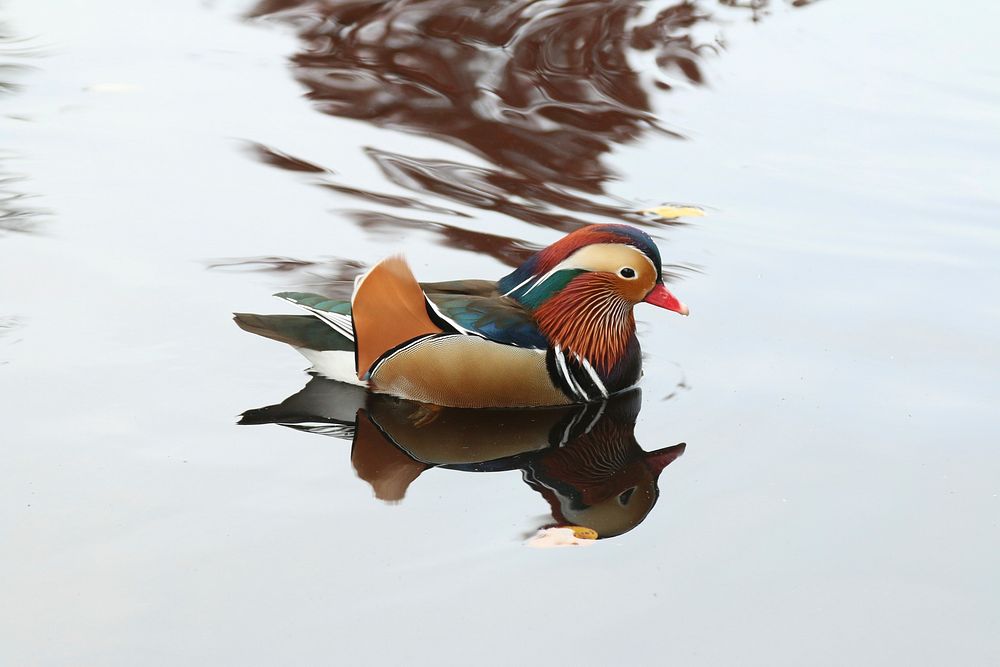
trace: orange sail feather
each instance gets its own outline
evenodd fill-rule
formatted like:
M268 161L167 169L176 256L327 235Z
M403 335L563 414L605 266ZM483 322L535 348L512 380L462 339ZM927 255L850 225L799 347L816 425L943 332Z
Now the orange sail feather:
M433 322L427 312L426 297L403 257L393 256L380 262L361 278L355 289L352 299L353 322L356 339L356 361L358 378L363 380L374 364L383 354L409 341L424 335L441 333L442 329Z

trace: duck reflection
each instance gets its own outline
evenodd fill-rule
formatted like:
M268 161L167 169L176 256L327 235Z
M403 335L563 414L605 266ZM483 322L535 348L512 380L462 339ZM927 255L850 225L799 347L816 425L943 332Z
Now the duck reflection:
M276 424L308 432L353 440L351 462L358 475L371 485L377 498L389 502L401 501L410 485L426 470L434 467L467 472L496 472L520 470L527 485L542 495L548 503L553 520L544 527L563 526L586 527L602 538L618 536L641 524L659 498L658 480L662 470L684 452L685 443L648 452L639 447L633 432L642 401L638 388L604 402L563 408L528 410L468 410L431 406L366 392L361 388L314 377L302 390L278 404L248 411L241 416L240 424Z

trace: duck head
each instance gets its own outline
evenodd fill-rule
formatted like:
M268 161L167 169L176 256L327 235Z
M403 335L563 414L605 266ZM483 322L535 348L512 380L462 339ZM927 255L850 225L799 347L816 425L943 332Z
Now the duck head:
M658 248L648 234L632 226L621 224L602 224L582 227L537 253L514 271L497 282L501 292L534 309L538 308L557 293L573 284L587 283L603 287L607 292L632 306L644 302L685 315L689 312L687 307L665 288L662 277L661 257Z
M497 283L500 292L532 310L541 330L555 344L607 371L624 353L635 333L633 306L643 302L684 315L688 315L688 308L667 290L663 282L660 252L647 233L621 223L584 226L544 249Z

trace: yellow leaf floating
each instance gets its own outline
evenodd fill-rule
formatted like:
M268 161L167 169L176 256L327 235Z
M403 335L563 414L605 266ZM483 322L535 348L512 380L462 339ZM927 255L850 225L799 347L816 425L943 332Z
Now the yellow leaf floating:
M589 528L578 526L562 526L541 529L526 542L527 546L535 548L554 548L574 546L583 546L596 544L597 532Z
M599 537L597 531L591 528L582 526L565 526L572 530L575 537L588 540L595 540Z
M682 217L704 217L706 214L704 210L698 207L685 205L664 205L659 207L643 210L639 212L652 215L665 219L674 219Z

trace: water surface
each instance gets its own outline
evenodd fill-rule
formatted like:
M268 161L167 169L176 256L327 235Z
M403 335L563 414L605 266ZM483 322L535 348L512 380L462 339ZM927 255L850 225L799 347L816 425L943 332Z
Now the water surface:
M845 0L806 3L473 2L96 2L86 4L16 0L4 5L0 180L0 394L4 400L0 652L3 664L462 664L544 660L557 664L994 664L1000 661L1000 591L994 560L1000 541L997 303L1000 54L991 31L1000 17L991 2L969 2L943 16L936 4ZM388 253L405 252L420 279L493 278L581 223L611 220L640 225L659 240L674 292L693 308L690 319L637 310L646 360L640 399L598 418L590 430L554 420L480 429L499 449L485 457L468 451L469 424L413 444L398 413L370 411L368 440L321 437L314 412L306 428L237 424L240 415L315 389L296 352L233 327L230 311L289 312L268 294L288 288L337 293L357 272ZM524 540L539 527L571 520L563 508L596 507L632 488L637 510L590 548L527 549ZM703 206L706 217L665 220L639 211L670 202ZM595 478L587 461L613 473Z

